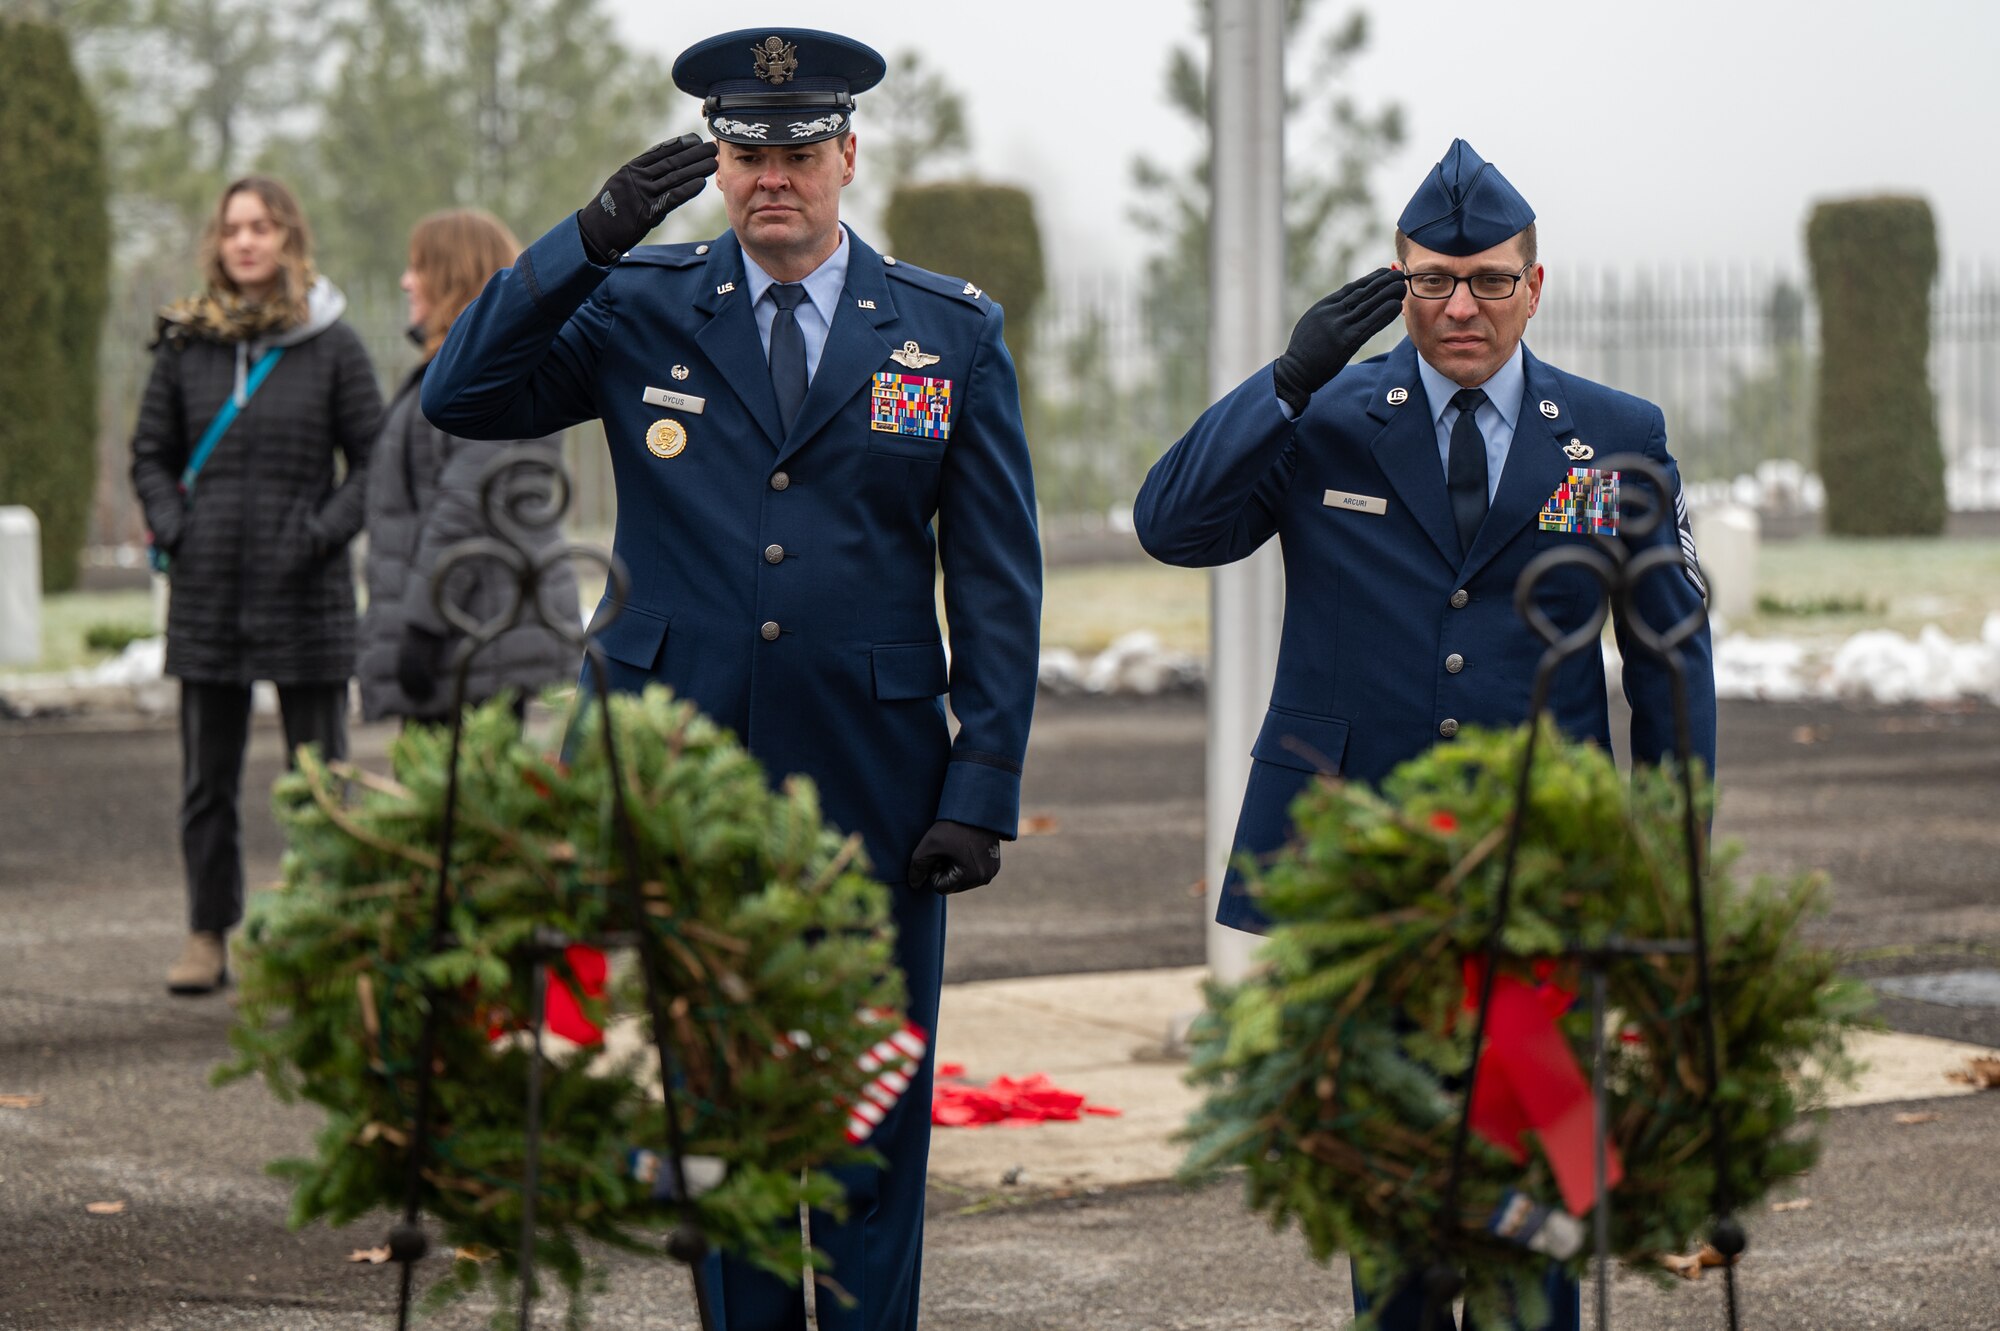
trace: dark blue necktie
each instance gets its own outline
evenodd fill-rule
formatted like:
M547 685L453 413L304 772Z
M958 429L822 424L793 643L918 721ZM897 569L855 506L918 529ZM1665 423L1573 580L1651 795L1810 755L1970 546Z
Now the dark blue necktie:
M1488 473L1485 441L1475 420L1476 409L1489 400L1482 390L1475 388L1458 390L1450 401L1460 412L1450 434L1447 479L1448 493L1461 545L1461 557L1469 552L1488 507Z
M805 342L795 311L807 294L802 284L775 284L769 288L769 295L776 307L769 339L769 367L780 413L781 427L787 435L798 414L808 387L807 360Z

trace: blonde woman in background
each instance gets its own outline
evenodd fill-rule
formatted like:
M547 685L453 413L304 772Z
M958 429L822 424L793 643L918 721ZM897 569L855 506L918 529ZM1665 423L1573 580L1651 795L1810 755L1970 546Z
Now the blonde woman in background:
M391 400L373 456L366 507L368 608L363 623L359 671L364 713L368 718L441 719L448 713L453 685L450 668L458 642L435 608L431 585L441 554L456 542L474 536L496 536L482 511L479 484L486 464L510 443L463 440L431 426L417 404L424 373L453 323L494 273L512 266L520 246L504 225L482 210L454 210L426 216L414 228L402 285L409 301L409 331L423 358ZM472 659L464 700L474 704L511 690L518 709L529 694L575 676L580 654L570 643L539 624L521 623L487 645ZM510 572L483 560L460 566L453 574L448 599L483 622L504 611L516 593ZM565 563L551 570L541 598L552 613L579 614L574 575ZM559 435L526 442L560 462ZM562 540L558 530L537 531L534 554Z
M227 983L226 935L242 918L244 901L239 805L253 681L270 680L278 691L288 756L301 744L316 743L328 758L345 756L348 688L355 656L356 608L348 545L362 525L365 472L383 408L375 373L358 335L342 318L346 298L314 269L310 228L293 193L277 180L252 175L226 186L209 221L200 251L204 290L161 311L152 369L133 436L132 479L146 515L158 564L171 564L165 671L180 679L183 791L179 821L189 906L189 937L167 976L171 993L204 995Z

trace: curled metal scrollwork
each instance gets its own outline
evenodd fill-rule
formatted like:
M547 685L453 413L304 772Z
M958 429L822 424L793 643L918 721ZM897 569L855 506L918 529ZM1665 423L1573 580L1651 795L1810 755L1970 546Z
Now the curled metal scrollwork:
M1651 578L1683 576L1685 556L1677 540L1657 540L1661 527L1674 522L1674 485L1663 467L1641 454L1620 454L1600 461L1599 470L1617 474L1618 535L1596 535L1543 552L1529 561L1516 581L1514 609L1546 645L1534 677L1526 735L1492 923L1483 949L1485 962L1461 1111L1457 1119L1438 1223L1439 1252L1456 1207L1470 1127L1470 1114L1511 897L1541 719L1554 677L1564 661L1598 649L1606 622L1616 621L1622 639L1662 663L1671 681L1676 761L1682 788L1685 863L1694 939L1686 940L1621 940L1570 955L1592 973L1596 1070L1598 1190L1593 1218L1597 1255L1597 1326L1609 1327L1609 1237L1604 1155L1606 1135L1602 1060L1604 968L1618 958L1692 951L1695 957L1704 1022L1704 1091L1711 1113L1710 1142L1716 1185L1711 1243L1731 1259L1746 1246L1726 1192L1728 1143L1713 1090L1719 1085L1719 1056L1702 885L1703 838L1696 814L1687 678L1681 651L1709 622L1703 600L1677 622L1662 626L1647 620L1642 593ZM1566 569L1581 569L1595 584L1597 595L1583 624L1566 631L1543 608L1536 593ZM1427 1326L1460 1287L1459 1276L1440 1258L1424 1274ZM1738 1314L1733 1261L1723 1266L1727 1326L1737 1331Z
M465 694L473 659L502 635L523 624L543 627L583 652L591 690L601 699L609 693L607 665L593 638L621 614L629 595L629 575L614 553L591 545L552 539L570 504L571 482L556 453L545 444L517 444L500 450L482 469L478 505L490 534L468 538L444 550L432 574L432 605L460 639L451 659L451 738L428 950L436 953L447 941ZM668 1040L657 976L664 975L657 936L648 928L638 882L640 848L622 784L610 711L607 705L598 711L623 862L619 885L639 952L662 1086L680 1085L677 1058ZM541 930L529 955L533 1050L525 1093L525 1165L516 1327L531 1327L535 1250L535 1216L541 1123L542 1012L549 961L570 941ZM408 1326L413 1264L429 1247L418 1218L423 1170L431 1139L432 1051L446 995L430 993L420 1040L414 1126L403 1216L390 1235L391 1256L402 1264L397 1327ZM698 1266L708 1249L685 1173L686 1152L677 1114L667 1113L666 1164L682 1219L668 1241L668 1252L691 1267L699 1322L706 1331L715 1325L708 1290ZM548 605L552 571L574 561L596 564L605 572L605 594L588 625L575 605ZM461 603L457 592L489 582L488 574L505 577L499 607L482 620Z

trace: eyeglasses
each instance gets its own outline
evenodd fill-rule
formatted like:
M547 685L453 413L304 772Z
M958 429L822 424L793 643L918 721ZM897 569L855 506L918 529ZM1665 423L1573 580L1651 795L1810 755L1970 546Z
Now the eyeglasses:
M1426 272L1409 274L1407 283L1410 294L1420 299L1431 300L1448 300L1455 294L1458 284L1464 283L1476 299L1484 301L1504 300L1512 296L1531 264L1516 273L1483 273L1462 277L1444 273Z

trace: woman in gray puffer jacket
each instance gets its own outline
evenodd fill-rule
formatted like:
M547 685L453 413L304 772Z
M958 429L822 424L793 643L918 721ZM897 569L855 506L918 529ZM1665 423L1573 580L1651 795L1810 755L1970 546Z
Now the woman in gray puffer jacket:
M426 421L418 402L423 374L452 324L494 273L513 264L520 247L506 227L484 211L456 210L427 216L414 228L403 286L409 297L411 332L425 358L392 399L372 455L366 506L368 607L362 622L358 670L366 718L443 719L449 712L454 683L452 668L460 638L434 607L431 583L442 556L457 541L496 534L481 508L480 479L489 462L512 444L458 439ZM551 684L575 679L581 651L525 614L523 621L473 656L464 700L480 703L508 689L520 700ZM482 622L504 612L516 595L512 574L491 560L458 565L450 577L449 600ZM550 571L541 598L549 613L579 615L576 583L567 563ZM563 540L558 529L536 531L532 555ZM560 436L527 442L559 464Z

